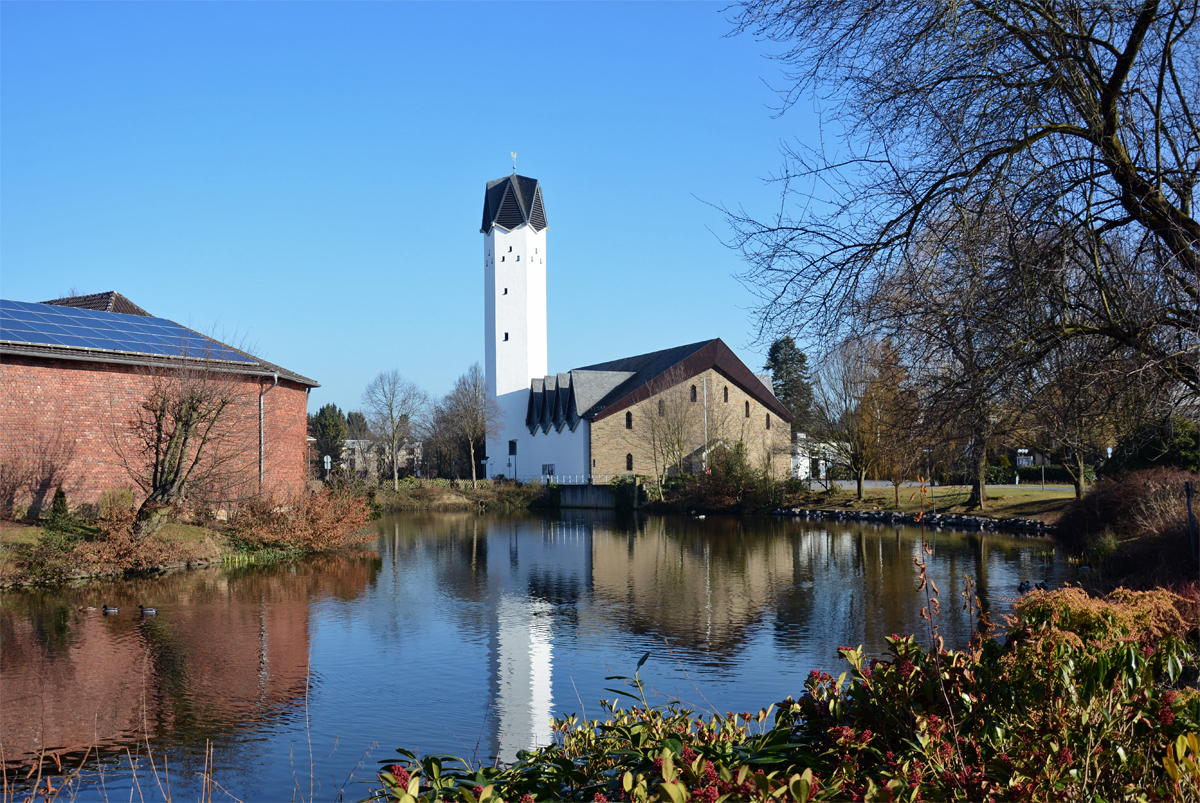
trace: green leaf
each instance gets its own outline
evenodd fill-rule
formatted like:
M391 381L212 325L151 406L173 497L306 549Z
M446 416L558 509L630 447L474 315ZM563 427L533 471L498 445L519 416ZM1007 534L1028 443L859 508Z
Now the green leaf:
M660 784L660 788L673 803L684 803L685 799L685 793L679 785L672 782L665 782Z
M651 655L651 651L647 651L641 658L637 663L635 671L640 669L646 662Z

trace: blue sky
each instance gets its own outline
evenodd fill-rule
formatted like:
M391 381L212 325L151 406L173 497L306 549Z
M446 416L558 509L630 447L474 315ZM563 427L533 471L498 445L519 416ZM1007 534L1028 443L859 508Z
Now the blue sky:
M754 345L753 297L733 278L742 268L738 255L721 244L729 229L713 204L741 205L764 217L778 209L778 191L763 180L780 167L781 140L816 141L815 117L799 108L778 119L772 113L779 73L764 43L732 36L722 3L4 3L0 15L0 296L26 302L116 289L152 313L218 336L322 383L309 400L310 411L329 401L354 410L367 383L381 370L396 368L433 394L443 394L471 363L483 360L482 204L485 182L511 172L510 150L518 152L518 171L542 181L548 217L549 368L554 371L720 336L754 369L761 368L766 345Z

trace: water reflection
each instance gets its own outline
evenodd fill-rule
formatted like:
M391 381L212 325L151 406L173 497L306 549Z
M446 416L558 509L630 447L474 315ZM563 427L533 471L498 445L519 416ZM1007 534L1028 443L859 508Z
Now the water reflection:
M377 523L376 557L330 558L293 565L234 571L214 569L58 593L8 593L0 597L0 731L6 768L26 767L43 748L77 756L84 745L136 750L146 740L172 763L174 793L191 797L207 740L218 746L216 771L224 787L242 799L289 798L297 777L318 779L314 793L303 783L303 798L332 799L368 744L512 761L518 751L549 742L551 718L575 712L595 717L597 700L611 697L605 675L629 675L647 649L654 655L641 673L658 702L675 697L704 710L751 710L799 692L809 668L838 669L837 646L863 644L868 654L883 654L888 633L915 633L927 641L913 559L922 555L942 593L940 631L950 647L964 644L972 626L958 596L964 574L975 577L983 603L996 616L1006 613L1022 579L1061 584L1069 571L1048 543L997 536L761 519L622 518L578 511L555 518L435 514L389 517ZM104 602L125 608L118 618L77 608ZM132 613L139 602L160 607L158 618L143 620ZM311 743L317 759L297 760Z
M147 740L161 748L219 742L231 730L249 731L304 697L308 670L309 598L327 596L353 600L370 583L380 564L377 558L320 559L281 568L203 569L152 580L95 583L85 588L3 595L0 599L0 734L5 772L12 776L44 754L72 767L90 747L92 755L142 751ZM175 758L180 771L189 772L198 754L186 749ZM158 606L160 615L142 619L137 604ZM102 603L121 607L118 615L104 615L98 608ZM222 755L233 766L236 756Z

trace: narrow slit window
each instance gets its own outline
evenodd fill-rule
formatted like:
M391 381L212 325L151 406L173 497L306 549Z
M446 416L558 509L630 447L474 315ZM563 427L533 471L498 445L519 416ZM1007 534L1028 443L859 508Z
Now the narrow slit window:
M505 256L502 255L501 258L501 262L504 262L505 260Z
M750 402L746 400L745 405L745 417L748 418L750 417Z
M658 414L661 418L665 416L665 403L661 398L658 402Z
M729 401L729 395L728 388L729 387L725 386L723 391L724 397L724 403L728 403Z
M513 249L514 248L510 245L507 251L511 253Z
M633 471L633 457L631 453L626 454L626 471Z
M633 426L633 417L631 412L627 412L625 419L625 425L626 429L632 430Z
M771 429L771 418L769 413L767 413L765 419L766 425L766 429L769 430Z
M509 339L509 333L505 332L503 337L503 341L507 342Z
M695 385L692 385L690 389L690 401L694 404L697 400L697 389Z
M519 262L520 260L520 255L517 255L515 261Z
M508 288L504 288L503 291L502 295L507 295L508 293Z

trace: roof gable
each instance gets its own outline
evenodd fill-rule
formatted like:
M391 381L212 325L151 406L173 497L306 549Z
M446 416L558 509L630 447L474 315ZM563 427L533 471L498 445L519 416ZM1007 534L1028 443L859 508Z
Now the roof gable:
M152 317L150 313L115 291L79 296L72 296L41 302L48 305L70 307L125 314Z
M533 433L539 426L545 433L553 426L560 430L566 423L573 431L579 419L601 420L634 405L707 370L714 369L786 422L792 422L792 416L766 385L719 338L574 369L569 373L532 380L526 424Z

